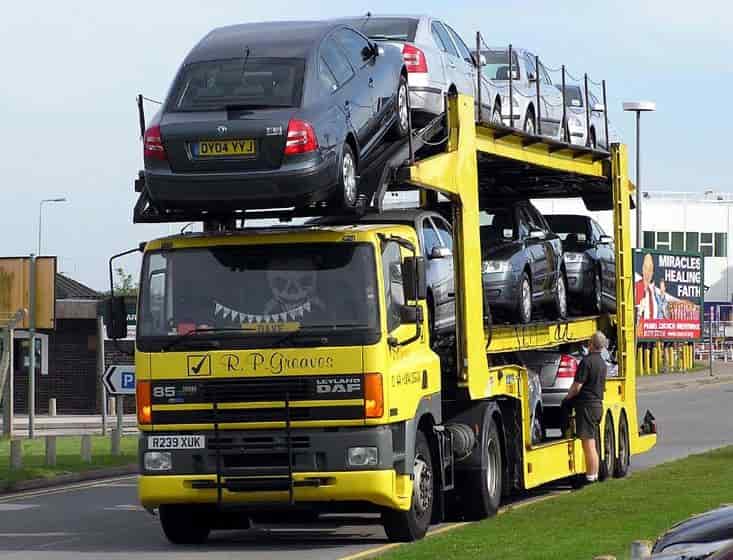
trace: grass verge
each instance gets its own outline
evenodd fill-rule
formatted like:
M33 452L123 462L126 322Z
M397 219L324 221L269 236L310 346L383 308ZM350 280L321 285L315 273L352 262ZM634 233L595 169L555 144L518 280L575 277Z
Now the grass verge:
M45 466L45 437L39 437L32 440L28 439L23 439L23 468L19 470L10 470L10 442L7 438L0 440L0 490L12 483L33 479L48 478L64 474L86 472L102 468L128 465L137 461L137 436L124 436L121 445L122 455L115 457L111 455L111 441L109 436L92 436L92 463L83 463L80 458L81 436L57 436L57 464L53 467Z
M586 559L603 554L616 555L619 559L628 557L631 541L639 539L654 540L673 524L695 514L733 501L733 446L667 463L635 474L625 479L612 480L590 486L576 492L507 512L495 518L432 537L417 543L400 547L380 557L391 560L465 558L498 559L507 560Z

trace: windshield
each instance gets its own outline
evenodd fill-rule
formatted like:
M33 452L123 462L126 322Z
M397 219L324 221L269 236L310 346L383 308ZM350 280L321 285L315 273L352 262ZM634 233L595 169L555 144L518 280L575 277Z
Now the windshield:
M585 218L581 216L567 215L545 215L552 231L564 242L565 249L569 249L574 245L582 245L588 242L588 233L587 222Z
M482 70L484 76L489 79L498 81L509 80L508 50L484 50L482 53L486 59L486 63ZM519 66L516 51L512 51L512 65L515 72L513 79L519 79Z
M418 20L410 18L372 18L366 17L350 21L351 25L372 39L377 39L407 41L411 42L415 40Z
M211 247L152 252L145 254L137 344L153 338L162 344L179 335L194 334L186 338L191 340L216 336L223 341L237 340L247 348L262 344L262 336L282 336L282 332L293 333L288 339L295 340L303 334L347 332L353 340L355 332L378 332L378 302L374 254L372 245L360 243L305 244ZM207 329L220 329L217 333L206 334Z
M514 222L512 210L509 208L495 208L494 210L480 211L480 236L482 248L486 248L512 240L514 237Z
M270 58L247 58L208 61L189 64L180 72L169 98L168 111L206 111L225 110L230 107L245 108L263 108L298 107L301 102L305 61L298 59Z

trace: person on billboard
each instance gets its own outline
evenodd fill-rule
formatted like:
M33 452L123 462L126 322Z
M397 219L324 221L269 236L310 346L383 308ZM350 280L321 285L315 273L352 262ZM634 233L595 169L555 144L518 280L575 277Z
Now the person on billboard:
M637 308L637 315L638 319L655 319L658 315L658 306L656 294L658 290L653 284L654 268L654 262L651 253L646 253L643 258L641 278L635 282L635 304Z
M659 281L659 286L655 293L655 297L657 306L657 318L668 319L670 318L670 308L669 304L671 299L666 290L666 284L663 279Z

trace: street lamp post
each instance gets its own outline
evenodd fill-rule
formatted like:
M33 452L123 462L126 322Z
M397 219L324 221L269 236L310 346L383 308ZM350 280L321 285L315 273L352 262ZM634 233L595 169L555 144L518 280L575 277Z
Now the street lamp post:
M68 201L64 196L60 198L44 199L40 201L39 208L39 215L38 236L38 240L37 255L40 256L41 254L42 240L42 212L44 203L60 203Z
M623 102L623 111L636 112L636 248L642 248L642 211L641 207L642 203L641 188L640 159L640 116L642 112L651 112L656 110L656 103L649 101L638 101L634 102Z

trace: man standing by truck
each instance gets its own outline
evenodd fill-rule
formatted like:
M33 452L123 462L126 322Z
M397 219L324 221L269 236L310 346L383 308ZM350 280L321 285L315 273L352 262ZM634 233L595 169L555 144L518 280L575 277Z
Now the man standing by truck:
M603 409L602 405L607 371L607 366L601 355L607 344L607 340L603 332L597 331L590 338L588 355L584 357L577 369L574 381L563 403L564 408L573 407L575 411L576 435L581 440L585 457L586 467L586 481L591 482L598 481L599 461L596 445L596 439L599 435L599 428Z

